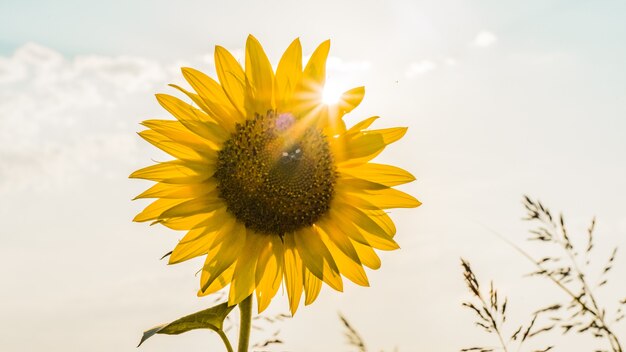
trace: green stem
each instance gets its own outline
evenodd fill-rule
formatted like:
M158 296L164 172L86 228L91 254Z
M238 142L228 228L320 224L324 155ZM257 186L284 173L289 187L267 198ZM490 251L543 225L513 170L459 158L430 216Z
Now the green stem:
M233 349L231 344L224 332L225 331L219 330L217 330L218 335L219 335L223 342L227 350L227 352L233 352Z
M250 339L251 320L252 314L252 295L250 295L239 304L240 316L240 325L238 347L238 352L248 352L249 341Z

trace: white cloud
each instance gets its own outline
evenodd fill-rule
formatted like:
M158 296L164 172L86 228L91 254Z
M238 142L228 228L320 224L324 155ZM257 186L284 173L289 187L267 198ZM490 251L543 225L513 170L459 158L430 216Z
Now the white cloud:
M449 57L448 57L443 60L443 61L445 65L450 66L455 66L459 63L458 62L455 58Z
M405 75L408 79L423 75L431 71L436 69L439 65L437 63L430 60L424 60L411 63L405 73Z
M346 74L358 72L369 71L372 67L372 62L364 60L358 61L346 61L339 57L334 56L330 56L327 58L326 67L329 72L341 74ZM310 54L306 56L303 56L303 65L306 65L310 58Z
M557 65L561 66L568 65L575 63L576 59L572 54L564 52L553 51L531 52L528 51L524 52L517 52L510 55L510 59L516 63L514 64L537 65Z
M135 57L86 55L69 59L53 49L30 43L19 48L9 57L0 57L0 190L44 189L71 183L85 174L94 173L105 176L111 172L117 172L131 161L133 153L139 145L134 132L138 127L135 123L141 117L132 115L140 112L145 101L144 95L155 90L157 86L164 87L170 76L164 65L156 61ZM153 109L143 109L145 113Z
M359 72L366 71L370 70L372 66L371 62L367 61L345 61L338 57L330 56L327 61L327 68L329 71L344 72Z
M488 47L494 45L498 40L497 36L493 33L489 31L485 30L481 30L476 36L473 40L471 44L474 46L479 47Z

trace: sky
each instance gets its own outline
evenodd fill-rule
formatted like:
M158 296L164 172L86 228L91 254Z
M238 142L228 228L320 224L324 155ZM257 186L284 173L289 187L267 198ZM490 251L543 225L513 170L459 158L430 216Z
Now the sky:
M626 35L626 3L619 1L530 0L522 2L490 1L252 1L6 1L0 2L0 255L0 351L134 351L143 330L210 306L214 298L196 298L198 260L170 266L158 259L175 245L182 235L160 227L130 222L146 204L130 200L150 184L126 178L133 171L165 157L137 136L142 119L169 118L153 98L156 92L174 93L167 83L183 83L180 66L193 66L215 77L212 57L214 45L222 45L240 57L248 34L257 36L274 65L293 38L300 37L306 56L324 39L332 39L327 82L331 91L365 85L365 101L347 117L348 124L379 114L378 127L409 126L408 134L376 160L409 169L418 180L401 188L424 202L418 209L392 210L401 250L381 253L382 268L368 272L371 288L348 284L342 294L325 287L315 304L300 308L294 318L253 331L253 341L260 341L279 327L286 351L349 351L337 313L342 312L360 332L371 351L454 351L477 344L494 345L498 342L472 325L474 316L460 305L470 297L462 278L459 257L470 259L481 281L493 279L501 294L508 296L513 321L526 321L534 310L563 297L557 289L537 279L523 276L534 268L492 231L533 253L537 248L525 240L531 224L523 221L522 194L538 198L556 212L562 210L571 232L583 239L591 217L597 216L597 261L604 261L614 246L626 247L626 216L623 201L626 197ZM140 347L144 352L222 350L217 336L205 330L177 336L156 336ZM612 282L597 294L611 307L626 294L626 260L619 252ZM589 350L604 345L588 338L560 339L558 351ZM263 316L288 312L286 295L279 293ZM615 331L626 331L624 322Z

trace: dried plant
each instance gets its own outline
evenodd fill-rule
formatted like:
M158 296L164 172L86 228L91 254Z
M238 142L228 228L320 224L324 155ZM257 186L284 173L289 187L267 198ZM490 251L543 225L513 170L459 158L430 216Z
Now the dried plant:
M357 331L341 313L339 313L339 318L344 326L345 330L345 335L348 341L348 344L357 348L359 352L367 352L367 349L365 345L364 341L360 335Z
M367 348L363 339L359 333L347 319L346 317L339 313L339 317L344 327L345 331L344 333L348 341L347 340L348 345L352 346L359 352L367 352ZM393 351L397 352L400 350L396 346ZM380 352L384 352L384 350L380 350Z
M467 285L475 300L464 302L462 305L474 312L476 319L475 324L480 327L488 333L497 335L499 347L491 346L477 346L460 349L463 352L491 352L497 350L501 350L508 352L511 348L516 343L518 352L524 343L536 336L554 329L554 324L550 324L539 327L539 322L546 314L561 308L557 305L544 308L536 311L531 320L526 326L521 325L511 333L507 334L506 317L508 302L508 298L500 299L498 293L491 281L488 290L486 293L481 290L480 284L469 262L461 258L464 278ZM542 349L534 349L533 352L542 352L549 351L555 346L549 346Z
M259 315L252 318L252 324L251 328L257 331L264 332L273 329L272 333L264 339L253 343L252 342L251 349L257 352L268 352L280 345L284 344L283 339L279 338L281 332L280 323L291 318L291 315L280 313L272 316ZM212 303L215 304L226 299L228 291L223 290L217 292L212 295ZM224 321L223 331L226 333L233 329L234 324L231 317L227 316Z
M607 275L613 267L617 252L616 246L603 267L595 285L591 284L588 273L591 262L589 258L594 245L594 232L596 221L594 217L587 231L587 239L585 248L581 251L571 239L565 225L564 216L560 214L557 221L548 208L538 201L534 201L525 195L523 203L527 211L526 220L538 223L538 227L531 231L532 235L529 240L558 246L562 255L545 257L539 260L533 260L538 269L530 274L546 278L554 283L569 296L570 301L564 304L568 314L560 324L564 334L574 331L580 333L589 333L596 337L608 340L612 352L622 352L623 350L618 338L610 327L610 323L616 323L623 319L624 315L622 309L625 302L621 302L612 320L607 316L606 308L599 303L592 289L599 289L608 283Z
M520 344L538 334L550 331L556 327L560 328L563 335L571 333L590 334L595 338L605 339L610 346L610 350L602 349L596 351L624 352L621 344L611 325L618 323L624 318L624 309L626 299L618 302L618 307L612 315L608 316L606 307L600 304L593 291L600 289L609 283L607 275L612 269L616 260L617 248L612 251L593 284L589 278L591 269L591 253L594 247L594 231L596 222L594 217L586 233L585 243L581 251L578 239L573 241L566 227L563 215L555 216L540 202L525 196L523 202L527 212L526 220L538 223L537 227L530 231L531 235L529 240L548 245L550 250L556 249L557 254L536 259L518 246L499 236L535 265L536 269L528 275L546 278L557 286L569 299L565 302L557 302L535 312L530 324L525 328L521 325L510 340L519 340ZM479 320L477 324L498 336L503 350L507 352L507 343L502 337L501 326L505 320L505 309L493 304L493 295L498 296L492 286L490 290L490 302L488 303L482 298L476 278L468 262L462 259L465 280L472 293L479 301L480 308L470 302L463 304L478 315ZM535 329L539 316L549 312L553 315L547 320L551 323L542 328ZM474 347L462 351L492 351L493 348ZM535 351L547 351L554 347L550 346L545 349Z
M259 331L266 331L266 329L270 327L274 327L274 332L270 336L266 338L262 341L257 342L252 345L253 351L267 351L273 347L284 344L284 342L279 336L281 331L280 328L275 326L278 323L282 322L287 319L291 318L291 316L283 313L272 316L257 316L252 319L252 328Z

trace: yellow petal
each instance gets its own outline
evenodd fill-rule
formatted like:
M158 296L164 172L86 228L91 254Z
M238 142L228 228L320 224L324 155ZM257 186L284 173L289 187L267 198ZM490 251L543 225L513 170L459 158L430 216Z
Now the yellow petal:
M294 315L299 305L303 289L303 266L301 258L295 243L294 234L289 233L284 235L284 273L285 285L289 300L290 310L293 316Z
M422 205L419 201L410 195L395 189L384 186L359 179L346 178L339 181L335 189L338 193L335 198L339 201L365 210L376 210L394 208L412 208Z
M251 86L251 91L252 95L250 101L245 103L252 109L248 114L253 113L264 114L268 111L273 109L273 91L274 75L272 67L262 47L258 41L254 36L249 35L246 44L245 71L247 80Z
M378 134L361 134L351 139L350 138L345 159L352 161L349 159L369 158L366 160L370 160L383 151L383 150L386 145L382 136Z
M303 267L303 271L305 298L305 305L309 305L315 301L319 294L321 289L322 281L314 275L305 267Z
M364 212L374 221L382 228L384 229L385 233L394 238L396 232L396 228L394 223L385 211L381 210L365 210Z
M143 121L141 124L151 129L176 142L197 150L213 149L217 149L217 144L201 137L193 133L178 121L170 120L160 120L154 119Z
M204 153L200 153L195 150L184 145L173 141L158 133L152 130L146 130L138 133L141 137L158 148L178 159L184 160L201 161L207 158L216 158L216 152L207 148Z
M362 87L357 87L349 90L343 93L340 98L338 104L339 114L344 115L350 112L360 104L364 97L365 92L365 88L361 86Z
M217 234L212 246L207 254L207 258L202 270L208 272L205 277L206 281L201 281L201 292L206 292L213 282L219 278L222 273L237 261L246 242L246 231L244 226L236 223L230 232L229 230L228 236L220 236L224 239L220 242ZM216 241L220 243L215 247Z
M369 242L358 228L354 225L349 213L342 209L343 204L338 201L340 200L335 200L335 202L331 205L331 209L328 215L329 220L330 218L335 224L336 222L338 228L353 241L355 241L365 245L370 246Z
M255 275L259 252L262 246L267 240L267 236L256 234L252 232L248 232L246 239L246 244L239 255L240 257L237 261L230 289L228 302L229 306L238 304L253 293L255 286Z
M232 280L233 275L235 268L235 264L233 264L223 272L203 291L200 288L197 293L198 296L206 296L216 292L227 286ZM202 270L201 278L201 282L206 282L210 274L208 271Z
M227 211L222 217L223 221L223 225L221 226L218 225L219 232L216 234L212 244L211 245L211 249L215 249L221 246L225 246L232 241L236 240L239 235L244 242L248 235L247 231L244 225L238 222L236 218ZM210 226L215 226L212 222ZM234 235L231 233L236 233Z
M210 226L202 227L190 230L179 242L171 254L169 258L168 264L175 264L207 253L212 248L214 243L223 233L227 233L231 231L235 223L234 218L221 216L219 221L213 221ZM213 213L214 219L223 214L218 211Z
M217 183L211 179L206 182L195 184L172 184L158 183L134 198L134 199L147 198L176 198L180 199L185 198L187 199L195 197L200 194L205 194L211 192L216 189Z
M208 140L220 144L230 137L229 133L219 125L213 122L211 118L205 113L195 108L175 97L165 94L157 94L156 96L159 104L174 116L183 125L192 132Z
M326 73L326 62L330 47L330 41L328 40L318 46L312 55L304 69L300 83L298 84L294 93L294 108L299 115L305 115L312 110L322 104L322 96Z
M390 188L382 184L358 178L350 177L343 172L347 168L339 167L340 172L339 176L340 176L337 180L337 184L336 188L338 191L356 193L354 192L374 191Z
M350 165L357 165L367 162L375 157L383 151L386 146L400 139L405 134L407 129L403 127L399 127L397 128L393 128L377 130L370 130L362 132L350 138L344 140L347 145L344 154L341 154L341 158L338 162L346 162Z
M366 135L360 132L351 135L349 131L345 134L331 140L331 147L336 164L341 170L367 162L379 154L384 150L385 145L382 137L378 135Z
M342 118L343 115L339 113L339 111L336 105L326 105L326 121L323 120L324 116L321 117L317 126L322 129L324 134L327 136L338 136L346 132L346 126L344 121ZM325 113L323 111L322 115Z
M205 213L209 213L224 206L223 200L217 196L217 192L213 192L206 195L201 196L194 199L188 200L169 209L161 214L159 217L164 219L167 218L184 217L197 214Z
M227 211L226 206L225 206L212 212L203 214L202 215L201 221L188 230L193 230L203 228L205 232L188 232L179 243L185 243L198 240L201 240L203 235L218 231L215 235L216 239L222 241L223 234L225 234L232 230L232 228L235 224L236 218ZM191 218L197 215L193 215L185 218ZM210 247L214 247L212 243ZM195 233L198 236L194 236Z
M156 219L165 211L185 201L185 199L157 199L145 208L142 212L135 216L133 221L138 222L142 222Z
M198 94L205 104L210 113L208 114L215 118L218 122L224 126L229 126L229 131L234 131L234 123L243 121L244 117L240 113L232 104L219 83L214 80L210 77L199 71L192 68L182 68L183 75L187 81Z
M258 312L260 313L266 309L270 302L277 292L283 277L283 245L279 238L273 235L260 252L255 275Z
M183 162L177 160L173 161L163 162L140 169L132 173L129 177L134 178L145 179L159 182L175 184L181 184L200 183L211 177L214 170L212 167L189 162Z
M380 268L381 262L379 258L372 247L368 245L366 245L353 241L353 244L358 254L362 264L374 270Z
M226 95L233 105L240 113L243 117L245 110L244 111L245 76L244 71L234 57L224 48L220 46L216 46L215 51L215 59L217 75Z
M399 245L393 240L393 236L396 233L390 233L390 229L373 220L372 218L362 211L349 205L343 205L342 210L346 217L358 227L363 230L362 233L372 247L383 250L391 250L398 249Z
M172 252L169 258L168 264L174 264L182 262L201 255L207 254L213 242L217 231L214 229L207 230L206 228L200 228L198 229L194 229L188 232L186 236L179 242ZM195 240L184 239L190 237L197 239Z
M169 86L174 88L178 90L184 94L188 97L209 116L205 117L213 122L217 122L217 121L211 113L211 111L205 102L199 95L189 91L175 84L169 84Z
M326 75L326 63L330 48L330 40L326 40L318 46L311 56L307 64L304 69L302 79L305 86L313 87L315 89L320 86L324 86Z
M330 215L324 219L319 221L317 224L323 231L329 240L349 258L355 262L360 264L360 260L356 251L351 241L349 236L344 233L344 231Z
M299 230L295 235L295 242L304 264L313 274L337 291L343 291L343 284L337 267L328 249L320 237L320 235L316 229L311 227Z
M415 177L407 171L397 167L389 165L370 163L364 164L352 167L341 168L340 172L359 178L387 186L393 186L408 183L414 181Z
M346 134L349 135L354 135L367 128L375 121L380 117L378 116L375 116L371 117L361 121L353 126L348 130Z
M290 105L294 90L300 80L302 73L302 49L299 39L295 39L287 49L279 61L276 72L275 81L275 98L276 108L280 111L291 111Z
M346 126L343 120L344 115L350 112L360 104L364 96L364 87L357 87L343 93L337 103L328 105L327 108L327 112L326 121L322 115L320 118L320 127L325 128L324 132L326 135L333 136L342 134L346 132Z
M417 199L410 195L401 191L391 188L367 192L363 192L359 194L360 197L382 209L397 208L414 208L419 206L422 204Z
M396 127L392 128L373 130L369 130L364 133L370 134L374 134L381 135L385 144L388 145L402 138L406 134L407 128L405 127Z
M326 40L317 47L309 59L304 70L304 75L306 79L321 83L323 86L326 79L326 60L328 57L328 53L330 50L330 40Z
M359 258L356 262L351 258L346 255L343 250L340 250L333 242L329 241L325 241L325 242L335 261L342 275L358 285L363 286L369 286L369 282L366 274L363 268Z
M372 203L354 194L349 193L347 192L354 191L361 193L365 193L361 190L358 191L351 189L341 192L339 192L339 189L336 189L337 193L339 193L334 196L336 201L351 205L361 209L372 210L379 210L380 208Z
M200 214L192 215L187 217L179 218L172 218L157 220L157 222L171 229L176 230L189 230L201 227L204 227L200 225L203 221L213 218L212 217L213 212L208 214Z

